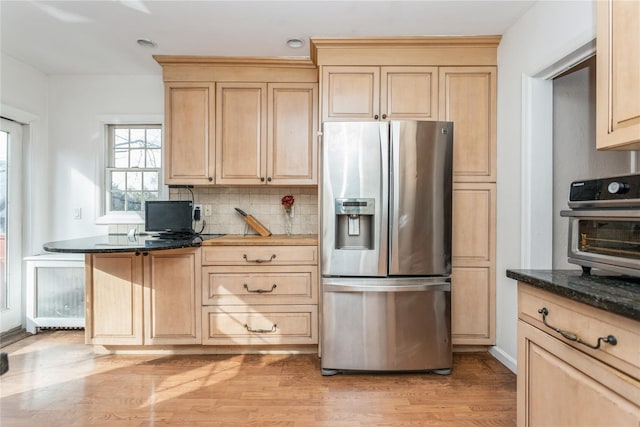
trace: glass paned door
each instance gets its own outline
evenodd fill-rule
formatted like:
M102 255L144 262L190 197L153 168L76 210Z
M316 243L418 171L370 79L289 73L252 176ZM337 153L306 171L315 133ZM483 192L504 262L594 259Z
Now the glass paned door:
M8 192L7 185L7 153L9 133L3 130L0 133L0 309L8 309L8 295L6 271L6 248L7 196Z
M21 177L22 126L18 123L0 118L0 332L5 332L22 325L22 277L21 273L22 243L21 209L22 204Z

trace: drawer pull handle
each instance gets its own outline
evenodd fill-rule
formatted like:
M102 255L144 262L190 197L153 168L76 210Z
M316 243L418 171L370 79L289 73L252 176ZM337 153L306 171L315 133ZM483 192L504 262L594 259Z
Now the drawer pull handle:
M243 257L246 262L257 263L266 263L270 262L277 257L276 256L275 253L274 255L273 253L269 259L252 259L254 260L248 259L248 258L246 254L243 254Z
M271 289L259 289L253 290L249 289L248 285L244 283L243 287L248 291L246 292L255 293L260 293L258 294L266 293L272 293L277 286L278 285L274 284L272 285Z
M271 333L276 332L277 328L277 324L273 324L272 328L270 329L253 329L249 326L246 324L244 324L244 328L249 332L256 333Z
M599 349L602 342L607 343L611 345L617 345L617 340L615 336L611 335L604 337L598 337L596 345L592 345L588 343L583 341L575 334L571 332L557 328L547 323L546 317L549 313L548 309L545 307L542 308L537 311L542 315L542 320L544 325L560 334L565 338L572 341L582 344L590 348L595 350Z

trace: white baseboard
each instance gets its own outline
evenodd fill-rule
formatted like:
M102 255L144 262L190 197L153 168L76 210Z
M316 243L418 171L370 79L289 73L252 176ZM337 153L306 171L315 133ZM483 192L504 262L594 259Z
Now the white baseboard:
M504 365L515 374L517 374L517 360L512 357L506 353L500 348L496 346L494 346L489 349L490 354Z

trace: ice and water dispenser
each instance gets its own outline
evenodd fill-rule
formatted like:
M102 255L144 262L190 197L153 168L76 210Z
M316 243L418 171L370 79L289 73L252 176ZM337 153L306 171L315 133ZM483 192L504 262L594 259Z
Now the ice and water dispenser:
M342 199L335 199L335 219L336 223L335 236L336 249L359 250L374 249L374 227L375 199L371 198L344 198Z

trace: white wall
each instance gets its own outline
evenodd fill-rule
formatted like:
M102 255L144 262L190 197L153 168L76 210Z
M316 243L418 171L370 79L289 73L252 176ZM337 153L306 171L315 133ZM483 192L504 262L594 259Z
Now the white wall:
M51 197L51 240L61 240L109 233L107 225L96 225L96 218L100 215L98 202L102 197L98 184L103 178L102 173L105 145L103 128L105 117L125 118L163 115L164 93L163 82L160 75L139 76L81 75L57 75L49 77L49 128L50 156L49 160ZM81 208L82 219L72 219L75 208Z
M0 115L24 123L28 123L26 139L23 149L23 160L25 171L23 185L23 203L24 207L23 226L23 254L39 252L42 244L48 239L50 227L50 210L49 197L50 185L47 159L48 155L48 77L32 67L1 53L0 74L0 103L2 107Z
M591 1L542 1L536 3L525 15L504 34L498 50L498 102L497 135L498 139L497 228L497 272L496 277L497 341L492 353L513 369L517 358L517 291L516 282L506 277L506 270L523 268L522 247L523 238L522 219L524 214L522 206L527 194L533 195L532 204L527 209L537 208L539 203L543 206L549 206L548 215L552 215L552 188L545 191L535 191L535 181L530 188L521 189L523 177L521 161L527 162L528 158L523 158L523 136L522 105L530 100L523 98L523 82L527 76L534 76L569 55L595 38L595 3ZM552 172L551 156L546 160L542 160L533 165L538 173L550 176ZM535 246L534 253L544 251L536 242L536 234L532 234L534 241L527 241L525 251ZM533 141L533 146L539 143L540 149L547 151L551 143L549 134L549 140ZM526 268L551 268L550 259L548 265L527 265ZM550 243L551 227L542 240ZM552 249L550 244L546 249L550 254ZM552 220L545 217L545 223Z
M577 269L576 265L567 262L568 231L569 219L560 216L559 211L568 209L567 200L571 182L582 179L613 176L631 173L630 153L623 151L596 151L595 111L596 107L595 82L595 58L591 58L585 67L553 80L553 254L553 269Z

